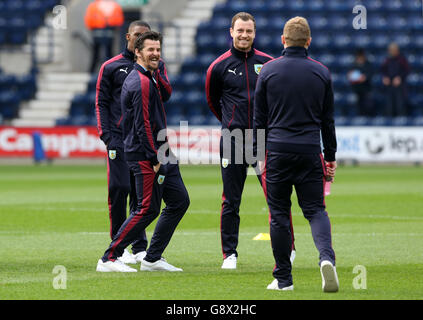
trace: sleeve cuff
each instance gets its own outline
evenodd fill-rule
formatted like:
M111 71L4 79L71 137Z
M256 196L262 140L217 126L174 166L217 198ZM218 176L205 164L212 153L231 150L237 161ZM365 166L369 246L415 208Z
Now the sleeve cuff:
M336 161L335 153L331 152L325 152L324 155L324 160L329 162L333 162Z
M111 139L110 135L109 133L105 133L99 138L105 143L103 144L108 145Z
M152 165L153 166L157 165L159 162L157 158L157 155L154 155L154 157L149 159L149 160Z

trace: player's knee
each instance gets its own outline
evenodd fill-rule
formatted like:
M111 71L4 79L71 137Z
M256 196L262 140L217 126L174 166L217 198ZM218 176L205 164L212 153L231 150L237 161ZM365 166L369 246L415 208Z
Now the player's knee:
M291 224L290 220L289 213L285 214L271 214L270 221L271 227L276 228L282 230L290 230L290 224Z
M317 209L312 209L308 210L303 210L303 214L304 216L309 222L315 218L318 218L323 216L327 216L327 214L325 210Z
M225 199L223 202L223 206L227 208L231 212L239 212L240 202L240 200L234 199Z
M188 194L186 194L182 200L179 207L179 211L183 213L184 214L188 209L190 205L190 199Z

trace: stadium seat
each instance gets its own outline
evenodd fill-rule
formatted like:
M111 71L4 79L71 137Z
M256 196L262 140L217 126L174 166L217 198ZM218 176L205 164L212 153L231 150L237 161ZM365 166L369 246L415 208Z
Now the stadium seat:
M220 126L221 124L221 122L213 115L209 115L211 116L208 116L206 120L206 124L212 126Z
M369 30L372 31L386 30L388 26L388 22L386 18L382 15L378 14L377 16L375 13L375 15L368 19L367 25Z
M268 3L268 7L270 12L282 12L288 8L288 2L290 1L282 0L275 0Z
M338 126L345 126L350 125L350 119L348 117L340 116L336 116L335 119L335 125Z
M311 16L308 20L310 25L310 28L313 30L317 30L317 31L321 30L325 31L329 24L329 22L327 18L323 16L318 14L319 15L315 15Z
M4 91L0 92L0 115L1 113L3 119L12 119L16 117L17 116L20 100L19 96L17 93L8 91Z
M369 124L370 123L370 119L367 117L362 116L359 116L351 118L350 125L355 126L365 126Z
M392 118L392 125L395 126L404 126L411 125L412 121L408 117L402 116L404 117L396 117Z
M412 125L415 126L423 126L423 116L419 116L412 119Z
M377 116L375 117L370 119L370 125L373 126L391 126L392 124L392 119L389 117L381 116Z

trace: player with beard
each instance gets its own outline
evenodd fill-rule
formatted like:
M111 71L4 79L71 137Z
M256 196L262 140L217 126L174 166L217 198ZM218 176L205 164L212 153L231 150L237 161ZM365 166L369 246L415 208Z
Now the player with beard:
M111 240L115 236L127 217L127 199L129 193L130 211L135 209L137 204L135 192L134 179L124 158L122 131L121 90L124 82L129 73L133 70L135 61L134 48L135 42L140 35L150 30L150 26L146 22L137 20L131 23L126 34L127 46L123 52L103 64L99 72L96 89L96 106L97 126L100 137L106 146L108 151L107 164L108 200ZM141 233L138 238L132 244L132 254L126 249L120 259L125 263L139 263L145 256L148 243L145 233ZM153 73L159 87L161 96L164 102L169 99L172 91L164 62L160 60L158 69Z
M128 76L123 84L121 99L123 117L122 121L124 148L125 156L128 166L135 176L135 188L137 199L137 207L123 224L97 265L97 272L136 272L137 270L129 267L117 259L128 245L137 239L160 213L161 200L163 199L166 205L157 222L146 256L141 262L141 271L183 271L166 262L162 255L170 240L176 228L189 206L189 197L181 176L178 164L173 162L165 163L158 152L163 148L169 150L166 139L160 140L158 135L166 129L166 117L160 92L156 79L153 75L159 67L161 54L162 37L158 32L151 31L141 34L135 44L135 54L137 59L134 69Z

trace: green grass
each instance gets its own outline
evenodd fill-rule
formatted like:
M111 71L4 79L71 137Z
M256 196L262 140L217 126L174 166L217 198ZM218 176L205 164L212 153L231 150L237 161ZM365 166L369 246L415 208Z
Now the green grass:
M166 273L104 274L95 272L96 263L110 243L105 166L0 166L0 299L220 299L255 300L290 299L423 299L423 169L416 167L376 167L372 166L339 168L332 192L326 201L332 224L333 244L337 258L337 268L341 290L335 294L322 294L317 252L312 240L308 223L303 217L293 194L293 220L296 240L297 254L293 269L295 292L277 292L265 290L272 279L272 271L274 264L269 241L252 241L257 233L269 231L268 212L262 191L255 177L249 176L246 183L241 208L241 222L238 270L232 271L219 269L222 261L219 230L222 187L219 168L215 166L182 166L181 171L191 198L191 205L164 254L169 262L184 269L183 273L172 274ZM52 269L57 265L63 265L67 271L67 290L54 290ZM367 272L367 290L357 290L353 288L355 265L363 265ZM146 230L150 239L154 225Z

